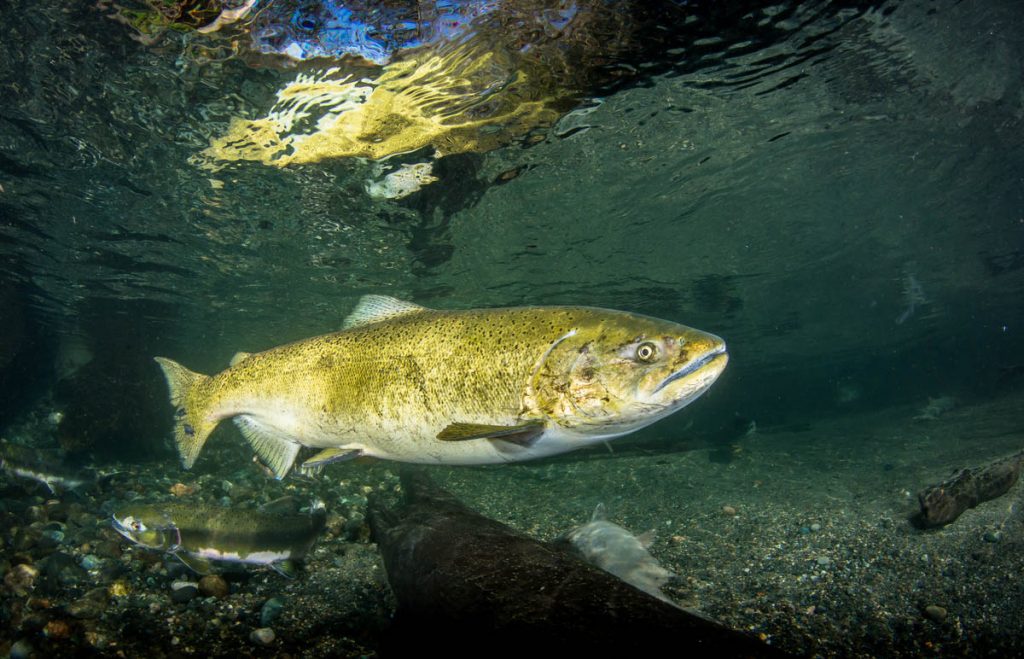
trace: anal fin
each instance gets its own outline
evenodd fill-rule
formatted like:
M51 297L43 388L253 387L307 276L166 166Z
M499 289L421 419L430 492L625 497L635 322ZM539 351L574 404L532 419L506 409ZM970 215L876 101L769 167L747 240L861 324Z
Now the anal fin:
M273 428L262 423L250 415L240 415L233 418L237 426L263 462L273 473L276 479L280 480L291 468L301 447L297 442Z
M532 421L512 426L464 423L452 423L445 428L437 435L437 439L444 441L460 441L480 439L499 439L524 446L528 446L544 432L545 427L543 422L537 421Z
M268 565L270 567L283 576L290 579L295 579L298 575L298 569L295 563L289 559L285 559L285 560L273 562Z

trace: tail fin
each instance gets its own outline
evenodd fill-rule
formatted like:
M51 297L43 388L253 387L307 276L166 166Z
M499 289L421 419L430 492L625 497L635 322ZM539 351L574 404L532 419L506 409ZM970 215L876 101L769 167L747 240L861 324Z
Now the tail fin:
M191 468L198 456L209 435L217 424L217 419L209 420L206 415L208 404L201 386L209 380L209 376L193 372L172 360L156 356L155 360L162 369L170 390L170 400L175 409L175 440L184 468Z

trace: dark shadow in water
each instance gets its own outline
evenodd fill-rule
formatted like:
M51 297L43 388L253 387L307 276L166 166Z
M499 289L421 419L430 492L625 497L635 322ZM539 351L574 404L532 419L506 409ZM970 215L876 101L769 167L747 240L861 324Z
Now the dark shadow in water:
M57 438L61 447L71 455L90 456L98 461L114 460L167 459L172 455L167 440L171 426L171 413L166 386L152 357L175 349L163 333L177 314L175 306L153 301L130 301L107 298L91 299L78 325L78 331L88 339L93 358L55 387L55 398L64 415L57 429Z

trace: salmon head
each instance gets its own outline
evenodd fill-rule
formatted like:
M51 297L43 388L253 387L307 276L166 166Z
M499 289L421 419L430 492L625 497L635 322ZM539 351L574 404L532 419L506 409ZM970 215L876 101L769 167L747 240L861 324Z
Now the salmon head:
M554 342L535 371L526 397L546 419L560 428L562 434L581 439L607 439L637 430L681 409L696 399L712 385L725 368L728 358L724 341L715 335L672 322L630 313L601 310Z

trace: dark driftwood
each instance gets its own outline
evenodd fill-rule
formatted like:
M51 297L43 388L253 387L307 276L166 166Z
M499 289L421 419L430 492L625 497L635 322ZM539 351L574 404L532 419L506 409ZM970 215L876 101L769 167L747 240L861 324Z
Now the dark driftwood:
M545 656L564 652L568 656L636 656L657 652L657 656L778 657L786 655L754 637L656 599L559 548L525 536L507 526L470 510L419 472L403 473L404 502L389 510L379 498L370 500L368 519L398 603L394 627L382 644L382 652L394 656L423 656L427 652L486 657L525 653L524 659L539 653Z
M1016 483L1024 466L1024 451L999 460L984 467L961 469L946 481L926 488L919 493L920 512L915 521L924 527L936 527L948 524L955 520L965 511L983 502L1002 496Z

